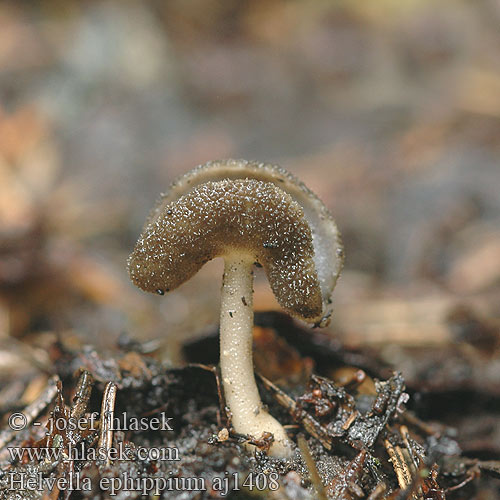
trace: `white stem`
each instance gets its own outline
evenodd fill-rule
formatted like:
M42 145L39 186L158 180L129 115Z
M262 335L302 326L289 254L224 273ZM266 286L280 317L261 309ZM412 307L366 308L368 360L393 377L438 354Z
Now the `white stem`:
M220 337L220 364L226 403L232 415L232 425L236 432L260 438L263 432L271 432L274 436L274 442L270 450L271 455L285 457L291 454L291 444L282 425L263 409L254 376L252 335L253 329L253 259L245 255L226 256L221 297Z

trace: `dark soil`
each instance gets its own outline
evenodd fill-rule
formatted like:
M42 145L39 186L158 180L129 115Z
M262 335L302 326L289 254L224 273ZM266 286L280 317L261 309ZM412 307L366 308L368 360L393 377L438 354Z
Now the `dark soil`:
M488 431L498 409L488 403L489 385L480 391L446 378L442 366L440 377L431 388L422 377L407 381L372 352L343 348L322 332L304 330L279 313L268 313L257 316L256 367L264 362L266 375L259 375L261 393L270 410L285 425L298 446L291 458L284 461L266 456L267 442L257 443L261 450L252 454L243 446L247 438L233 433L218 390L217 353L218 343L216 331L183 347L188 366L174 369L160 362L139 343L122 337L121 347L113 352L98 352L89 347L74 351L61 343L52 346L55 373L35 403L24 409L13 405L1 408L5 417L14 410L22 410L32 422L43 422L20 432L2 431L2 450L1 498L41 499L46 498L140 498L143 493L153 498L244 498L258 496L292 499L326 498L345 499L471 499L480 490L494 498L499 487L500 467L498 445ZM7 452L10 447L39 449L42 456L34 460L26 449L16 460ZM108 410L114 411L112 427L104 416ZM53 479L58 479L59 489L47 490ZM148 424L163 419L162 430ZM57 456L47 456L46 447L57 451ZM71 429L70 422L81 422L80 429ZM11 488L24 480L24 490ZM51 418L61 430L50 427ZM462 368L471 368L464 358ZM33 487L35 480L45 488Z

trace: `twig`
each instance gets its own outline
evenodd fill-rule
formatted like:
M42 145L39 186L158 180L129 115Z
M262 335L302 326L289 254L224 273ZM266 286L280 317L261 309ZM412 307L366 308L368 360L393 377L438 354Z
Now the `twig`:
M110 465L109 452L111 448L113 439L113 420L116 397L117 388L116 384L112 382L108 382L105 389L102 402L101 411L100 434L98 444L99 449L105 450L106 454L106 465Z
M73 403L70 410L70 416L77 419L81 417L85 412L87 408L88 402L90 398L94 381L93 377L88 371L84 370L81 374L79 378L77 388L75 394L73 398Z
M379 483L375 488L370 494L367 500L377 500L381 499L383 494L384 494L387 489L387 487L385 483Z
M260 374L256 373L257 377L262 383L266 389L270 391L274 399L282 406L289 411L290 414L303 425L304 429L312 436L319 440L324 447L328 450L333 449L332 441L326 432L318 422L311 416L304 411L300 411L295 401L282 390Z
M323 484L320 477L313 458L306 440L303 435L299 435L297 440L300 450L310 474L311 481L315 488L319 499L322 500L329 500L327 495Z
M385 447L389 455L394 471L395 471L400 489L405 490L412 484L412 478L411 473L405 461L401 448L398 446L393 446L387 438L384 442Z

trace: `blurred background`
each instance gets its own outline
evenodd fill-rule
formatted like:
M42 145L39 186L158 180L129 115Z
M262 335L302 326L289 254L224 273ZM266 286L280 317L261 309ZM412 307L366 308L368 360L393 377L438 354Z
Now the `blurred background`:
M231 157L278 163L302 179L331 209L344 237L347 263L334 295L335 312L330 332L348 345L383 345L397 365L396 345L433 346L467 341L497 367L500 284L500 4L495 0L426 0L262 1L178 0L141 2L129 0L75 2L55 1L1 1L0 6L0 337L4 367L19 365L27 348L42 363L46 358L47 339L59 339L73 345L115 346L122 337L166 342L165 355L175 361L179 336L194 337L218 323L221 262L211 262L190 282L161 298L138 291L128 280L125 264L153 202L175 177L208 160ZM256 284L256 309L278 309L262 273ZM487 325L469 339L464 324Z

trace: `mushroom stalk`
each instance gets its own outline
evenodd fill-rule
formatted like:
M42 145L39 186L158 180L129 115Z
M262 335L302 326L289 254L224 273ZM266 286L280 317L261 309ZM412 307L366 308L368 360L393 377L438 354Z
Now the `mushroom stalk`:
M269 453L276 456L289 456L291 452L291 444L282 425L264 409L259 394L254 375L252 351L253 313L253 268L254 260L250 255L239 254L226 256L221 298L220 335L220 364L226 403L232 415L232 425L236 432L250 435L258 440L264 431L274 434L274 440Z

